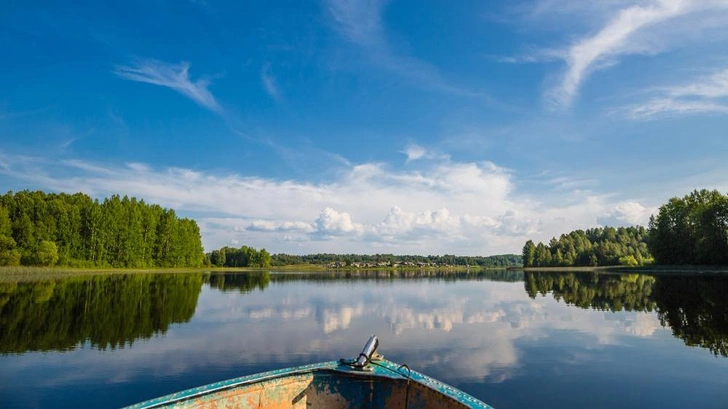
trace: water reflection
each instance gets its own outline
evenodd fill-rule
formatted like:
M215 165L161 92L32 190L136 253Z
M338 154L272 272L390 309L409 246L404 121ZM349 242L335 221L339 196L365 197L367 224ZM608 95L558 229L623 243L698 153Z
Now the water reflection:
M30 283L0 283L0 353L21 353L29 351L69 350L86 341L98 349L125 347L140 338L144 339L166 332L171 323L188 322L194 314L203 280L201 275L139 274L135 275L116 275L70 278L59 280Z
M635 274L610 274L558 272L527 272L525 278L525 288L531 298L550 293L557 300L563 300L568 304L584 308L614 311L640 311L645 312L656 311L662 326L671 328L674 336L683 340L686 345L706 348L716 355L728 356L728 278L721 276L693 276L670 275L659 277Z
M686 348L669 334L725 357L728 279L719 277L667 277L574 273L501 271L473 274L428 272L313 274L237 273L220 272L160 275L106 276L24 284L5 284L0 287L0 351L25 354L0 357L0 384L17 405L5 404L0 387L0 406L27 407L22 377L33 377L37 392L49 399L72 387L84 398L99 385L100 406L117 406L188 387L258 371L355 355L368 334L379 334L384 355L461 387L500 408L537 405L539 396L568 396L566 390L588 378L591 384L614 385L614 391L601 407L628 406L619 398L635 384L643 390L687 379L691 392L715 403L726 397L726 379L720 376L728 369L728 360L717 359L703 350ZM654 406L668 399L679 403L678 389L669 389L654 400L645 400L640 406ZM61 353L33 354L48 350L65 351ZM655 380L643 379L646 369ZM90 343L94 348L77 348Z

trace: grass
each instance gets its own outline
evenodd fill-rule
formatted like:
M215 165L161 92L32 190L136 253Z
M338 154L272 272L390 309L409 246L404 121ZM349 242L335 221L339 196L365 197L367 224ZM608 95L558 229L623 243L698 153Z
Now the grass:
M9 282L28 282L53 279L58 279L75 276L102 275L129 274L170 273L201 272L206 270L201 269L187 268L163 269L123 269L101 268L85 268L51 267L19 266L8 267L4 266L0 268L0 283Z

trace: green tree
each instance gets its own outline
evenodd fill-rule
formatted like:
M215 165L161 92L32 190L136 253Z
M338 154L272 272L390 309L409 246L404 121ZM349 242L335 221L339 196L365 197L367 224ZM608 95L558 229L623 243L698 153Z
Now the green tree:
M524 246L522 251L523 263L524 267L529 267L534 265L535 258L536 248L532 240L528 240Z
M706 264L711 265L728 264L728 196L722 195L717 191L697 190L681 198L671 198L665 205L661 206L656 217L650 218L649 231L649 241L648 246L656 261L661 264Z

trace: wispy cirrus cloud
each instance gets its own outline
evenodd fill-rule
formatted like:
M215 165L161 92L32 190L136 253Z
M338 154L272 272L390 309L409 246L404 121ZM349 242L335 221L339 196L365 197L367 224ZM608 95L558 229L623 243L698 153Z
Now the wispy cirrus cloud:
M567 65L556 82L546 93L547 99L557 108L569 107L578 95L581 87L594 72L614 66L627 55L655 55L691 44L709 42L723 35L725 24L728 24L728 0L621 0L606 2L575 2L555 0L545 0L529 3L532 7L518 9L530 26L551 23L562 28L566 17L570 22L578 21L577 26L584 26L587 33L582 35L567 33L572 39L566 47L540 48L519 56L499 58L499 61L513 63L561 60ZM575 26L570 23L567 27Z
M334 29L348 41L360 47L371 61L378 66L394 73L422 88L433 91L467 97L480 97L492 102L491 98L483 93L462 88L454 85L443 77L438 68L425 61L396 53L388 42L385 28L382 21L382 13L387 2L386 0L324 0L325 9Z
M644 102L631 105L615 111L623 113L628 117L634 119L646 120L664 117L698 114L728 114L728 69L724 69L710 75L699 78L690 83L675 86L655 88L646 92L652 93L653 97Z
M193 81L190 77L189 72L190 66L189 62L169 63L151 59L144 59L130 65L115 65L113 73L125 79L152 84L169 88L189 98L199 105L217 113L221 113L222 109L208 88L211 82L207 79L203 78Z
M652 52L649 47L636 47L633 38L637 32L684 14L690 11L690 7L683 1L662 0L648 5L636 5L619 10L597 33L580 39L571 45L566 52L564 58L567 68L558 86L550 94L558 105L565 106L569 105L578 92L579 87L590 73L599 68L614 63L611 59L624 54Z
M265 64L262 68L260 73L261 81L266 92L268 93L270 97L276 101L280 101L281 97L278 85L276 79L270 71L270 64Z

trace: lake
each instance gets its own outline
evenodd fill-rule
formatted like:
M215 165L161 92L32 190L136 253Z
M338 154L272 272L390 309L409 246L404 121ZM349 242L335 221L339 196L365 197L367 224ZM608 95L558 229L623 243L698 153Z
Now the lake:
M493 271L480 273L377 273L321 274L214 272L210 273L102 275L23 283L0 282L0 408L119 407L194 386L266 370L356 356L371 333L380 336L380 352L388 358L460 388L497 408L728 408L728 276L610 274L558 272Z

